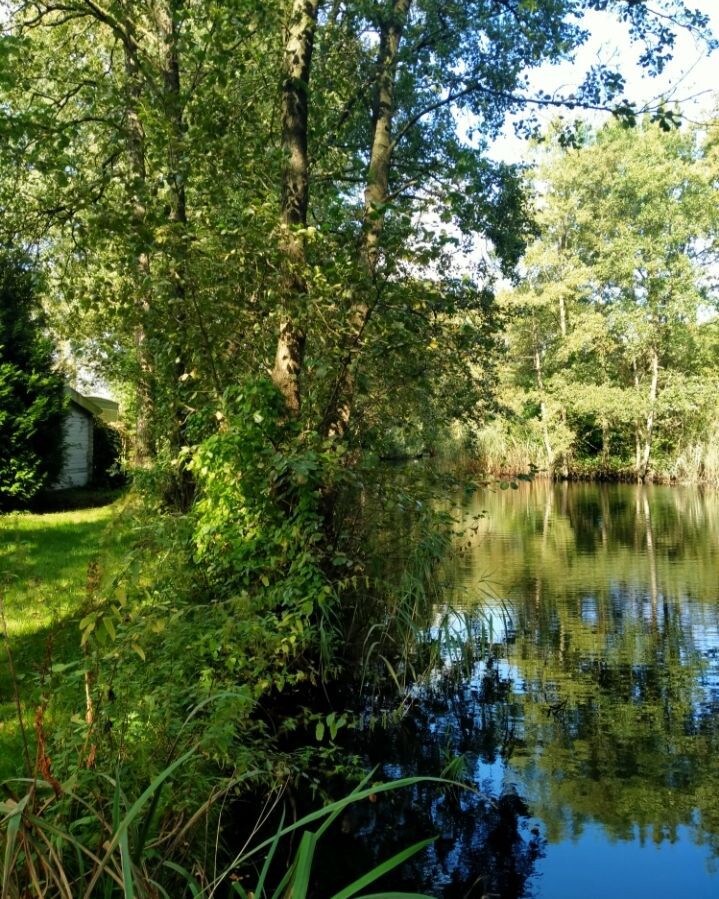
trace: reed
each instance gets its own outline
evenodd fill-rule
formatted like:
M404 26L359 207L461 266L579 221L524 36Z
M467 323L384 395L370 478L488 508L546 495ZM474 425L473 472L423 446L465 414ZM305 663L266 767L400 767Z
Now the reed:
M668 475L672 480L719 485L719 423L717 423L705 441L695 442L680 448L678 454L668 467Z
M263 839L257 836L265 821L261 818L246 844L228 861L218 862L218 839L212 829L206 829L208 844L188 854L185 848L189 835L207 820L212 810L224 806L228 795L252 773L225 780L186 821L159 814L161 795L178 769L190 763L198 749L192 748L170 763L132 803L122 789L119 775L95 774L92 790L80 790L74 778L61 785L38 777L13 779L2 784L10 797L0 804L0 849L2 853L2 899L116 899L184 899L209 899L229 893L247 899L306 899L311 889L316 849L321 838L347 806L381 794L429 782L454 789L462 785L445 778L412 777L384 783L371 783L374 771L346 796L286 825L283 813L272 836ZM432 843L432 837L418 842L386 859L336 893L333 899L371 898L365 889ZM289 839L298 845L284 873L278 877L275 865ZM393 893L395 897L408 899L419 894Z
M482 427L476 434L476 453L479 464L484 471L494 475L525 474L546 468L547 460L539 435L530 428L510 428L500 418Z

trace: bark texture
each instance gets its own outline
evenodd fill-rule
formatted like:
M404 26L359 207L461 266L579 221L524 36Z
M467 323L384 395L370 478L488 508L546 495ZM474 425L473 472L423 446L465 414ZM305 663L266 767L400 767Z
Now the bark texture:
M386 215L385 210L389 197L389 187L393 148L392 128L396 112L395 84L399 51L403 32L409 16L412 0L389 0L381 26L377 66L377 79L367 181L364 194L364 215L361 254L368 285L373 285L376 279L381 247L381 239ZM350 310L348 347L324 417L323 430L329 436L341 438L349 426L355 395L355 370L364 334L376 304L366 294L357 297Z
M136 467L147 467L154 454L151 424L153 412L153 378L154 366L148 342L147 325L150 313L150 301L147 293L150 276L150 260L144 238L146 211L144 200L147 176L145 154L145 135L139 112L143 88L142 78L134 46L127 41L125 48L126 99L126 136L129 162L132 181L130 185L133 221L138 249L135 262L136 272L136 310L137 322L134 332L134 340L139 370L136 393L137 406L133 452L133 462Z
M550 440L548 424L548 412L545 400L545 394L541 360L541 354L539 349L535 349L534 356L535 377L540 398L540 414L542 426L543 439L549 467L552 468L555 460L555 454Z
M302 229L306 227L309 193L308 119L308 96L314 40L320 0L294 0L287 29L283 61L281 106L282 110L282 145L285 161L282 176L281 211L283 270L283 307L272 377L273 381L282 394L290 414L298 416L301 408L301 379L306 335L304 324L307 289L305 277L305 243Z
M648 409L645 426L644 439L641 462L641 479L645 480L648 474L652 448L658 391L659 373L659 360L657 350L652 346L650 357L650 383L648 399Z
M652 449L659 381L659 357L656 348L652 346L650 350L649 363L649 388L647 398L647 411L645 419L635 422L635 468L637 480L644 481L648 475ZM638 365L634 361L632 364L635 388L638 392L640 388L640 379Z

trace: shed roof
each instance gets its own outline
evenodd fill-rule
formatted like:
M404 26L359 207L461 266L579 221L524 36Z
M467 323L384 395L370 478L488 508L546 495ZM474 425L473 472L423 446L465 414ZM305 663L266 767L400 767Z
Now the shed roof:
M95 402L91 399L84 396L72 387L66 385L65 390L71 402L78 406L89 414L95 417L102 418L103 412L102 408Z
M119 420L119 403L115 400L104 397L90 396L92 397L85 397L100 409L100 415L103 421L109 424Z

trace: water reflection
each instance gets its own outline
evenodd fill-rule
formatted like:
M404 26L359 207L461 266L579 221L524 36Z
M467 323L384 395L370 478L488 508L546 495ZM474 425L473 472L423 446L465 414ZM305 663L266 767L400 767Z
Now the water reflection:
M502 759L507 757L513 744L513 717L505 700L510 685L496 669L483 677L479 688L465 684L455 690L426 694L395 729L374 732L365 743L368 762L379 767L382 778L392 779L409 773L437 775L451 758L463 753L465 766L464 778L476 783L477 792L438 790L436 786L423 784L396 794L385 794L375 803L364 803L350 809L323 862L323 885L319 896L327 896L378 863L424 837L437 837L431 847L399 870L373 885L372 894L393 890L420 891L447 898L496 896L514 899L535 895L530 882L546 842L524 799L514 786L502 783Z
M421 693L403 726L391 738L375 736L367 749L372 761L385 762L385 774L435 772L460 752L486 798L433 799L418 792L407 806L362 811L351 836L375 847L378 830L395 836L399 848L418 832L441 833L431 856L417 862L390 886L428 890L437 896L633 896L719 896L716 860L719 855L719 500L717 493L678 488L552 484L537 482L513 491L481 492L466 511L467 521L486 509L475 533L469 532L451 573L456 587L446 603L467 615L457 620L480 639L484 655L468 672L454 666L449 654L432 690Z
M494 573L494 589L514 611L513 635L500 650L511 666L516 745L507 760L512 777L542 823L550 844L577 838L589 824L600 824L604 839L659 844L690 840L705 847L709 859L719 853L719 499L716 494L684 489L534 483L514 492L492 494L476 499L488 510L476 541L460 564L456 604L478 610L476 570L489 567ZM707 895L719 893L717 880Z

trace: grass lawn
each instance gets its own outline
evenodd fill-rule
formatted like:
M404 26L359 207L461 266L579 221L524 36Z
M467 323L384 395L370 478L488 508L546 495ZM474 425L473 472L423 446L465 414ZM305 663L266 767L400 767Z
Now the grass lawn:
M80 657L80 635L78 627L78 614L86 597L89 564L101 556L103 568L107 567L108 559L122 550L123 535L111 525L118 512L116 505L50 514L0 514L0 591L26 727L29 737L33 737L33 716L43 685L42 672L47 669L49 659L54 665L68 663ZM3 638L0 659L0 780L22 771L22 744L5 641ZM82 707L82 698L78 688L78 708Z

